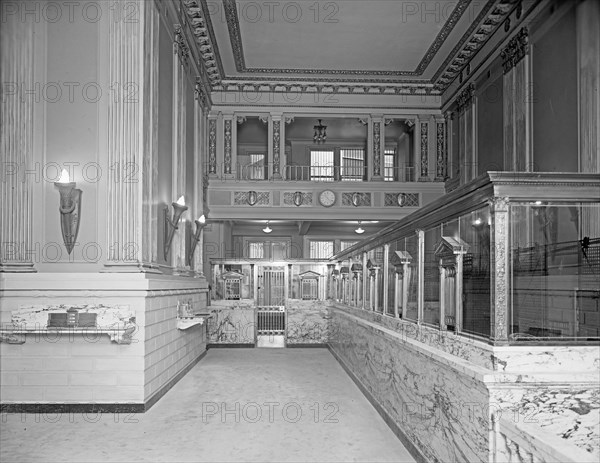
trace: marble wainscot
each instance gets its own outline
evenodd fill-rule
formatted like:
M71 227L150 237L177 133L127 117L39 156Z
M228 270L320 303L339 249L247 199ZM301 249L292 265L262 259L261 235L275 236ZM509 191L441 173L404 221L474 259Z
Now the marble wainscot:
M209 306L211 316L208 323L208 339L209 347L254 347L255 343L255 307L253 299L242 299L240 300L222 300L212 301L210 308Z
M314 300L309 301L294 299L289 299L286 307L287 313L287 345L296 347L309 346L325 346L329 337L329 302Z
M514 430L514 426L500 436L498 426L515 410L522 412L538 403L540 425L536 425L534 433L547 433L554 425L554 445L551 438L544 453L535 450L541 441L531 437L522 441L521 454L528 452L537 456L532 461L575 461L562 459L561 446L573 444L573 456L579 451L586 455L595 456L589 447L576 445L588 439L592 443L598 433L597 406L600 372L600 352L597 346L509 346L495 347L476 339L471 339L375 313L336 304L330 310L330 349L393 429L418 460L434 462L462 462L521 461L506 459L511 455L498 444L506 434L526 435L529 423ZM566 395L543 400L554 390L572 390ZM552 412L544 405L551 401L553 405ZM539 359L534 364L527 363L532 358ZM574 435L568 439L561 438L563 434ZM570 403L566 397L580 400Z
M0 320L3 330L2 335L11 338L0 341L0 384L2 392L0 408L4 411L118 411L143 412L149 408L202 358L206 351L206 323L198 323L185 329L178 329L182 305L193 314L205 314L208 288L204 279L149 273L91 273L62 273L0 274Z
M119 305L114 306L98 305L43 305L24 307L11 312L11 326L3 326L0 332L0 342L17 343L24 343L26 339L25 334L33 334L53 336L58 339L59 334L72 334L81 333L88 337L92 335L107 334L113 342L120 344L128 344L132 343L132 337L137 328L135 315L129 306ZM64 315L65 320L70 313L79 320L81 314L95 316L89 323L80 323L76 321L68 326L60 326L52 325L51 320L52 315Z

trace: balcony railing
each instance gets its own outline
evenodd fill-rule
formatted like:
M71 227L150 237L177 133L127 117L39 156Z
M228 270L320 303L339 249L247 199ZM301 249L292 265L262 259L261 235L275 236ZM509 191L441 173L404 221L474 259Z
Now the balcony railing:
M368 166L335 166L313 165L287 165L283 170L282 175L284 180L323 182L355 181L360 182L369 181ZM269 176L273 171L272 164L258 165L246 165L238 164L227 174L221 166L216 166L216 172L211 173L220 179L233 179L237 181L263 181L272 180ZM415 168L411 166L403 166L401 167L386 167L382 169L383 179L392 182L415 182ZM205 172L210 173L207 163L205 167Z

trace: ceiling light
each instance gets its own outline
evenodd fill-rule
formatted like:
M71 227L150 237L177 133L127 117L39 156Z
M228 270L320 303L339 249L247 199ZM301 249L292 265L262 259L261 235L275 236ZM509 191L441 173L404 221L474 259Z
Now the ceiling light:
M359 228L355 229L355 233L360 234L362 234L366 231L360 227L361 223L361 221L358 221L358 227Z
M269 226L269 221L266 222L266 227L262 229L263 232L267 234L271 233L272 231L272 230Z
M315 143L324 143L327 137L326 131L327 127L327 126L322 125L321 121L323 121L320 119L318 120L319 124L314 126L314 135L313 139Z

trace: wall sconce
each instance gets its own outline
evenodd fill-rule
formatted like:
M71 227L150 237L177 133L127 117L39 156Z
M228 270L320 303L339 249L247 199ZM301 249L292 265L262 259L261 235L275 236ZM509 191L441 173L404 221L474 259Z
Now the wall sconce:
M164 214L164 259L167 260L168 254L175 232L178 228L178 224L182 215L188 208L185 204L184 196L181 196L177 201L172 203L173 209L173 218L169 220L169 209L167 205L163 210Z
M53 183L59 189L60 197L60 203L59 210L61 215L60 219L61 225L61 230L64 243L69 255L75 244L77 238L80 220L81 200L82 191L75 188L76 182L71 182L67 171L64 168L58 181Z
M189 254L188 255L188 265L192 266L191 265L192 260L196 247L198 243L201 239L201 235L202 231L206 224L206 219L204 215L201 215L195 222L196 226L196 230L192 238L192 240Z
M261 230L265 233L268 234L272 232L272 230L269 226L269 222L267 219L266 226L264 229Z

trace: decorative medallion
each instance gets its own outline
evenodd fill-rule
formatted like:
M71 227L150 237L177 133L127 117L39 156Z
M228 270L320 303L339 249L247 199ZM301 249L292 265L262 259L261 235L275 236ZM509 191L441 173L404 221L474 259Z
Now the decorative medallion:
M385 193L384 198L384 207L419 207L419 193L410 193L402 192L400 193Z
M286 206L311 206L313 199L313 194L310 192L302 192L298 191L293 193L291 192L283 192L283 204Z
M342 206L353 206L357 207L364 206L371 206L371 193L364 193L355 192L351 193L342 193Z
M234 205L239 206L247 205L254 206L268 206L270 203L270 196L269 192L245 191L241 192L237 190L234 194Z

